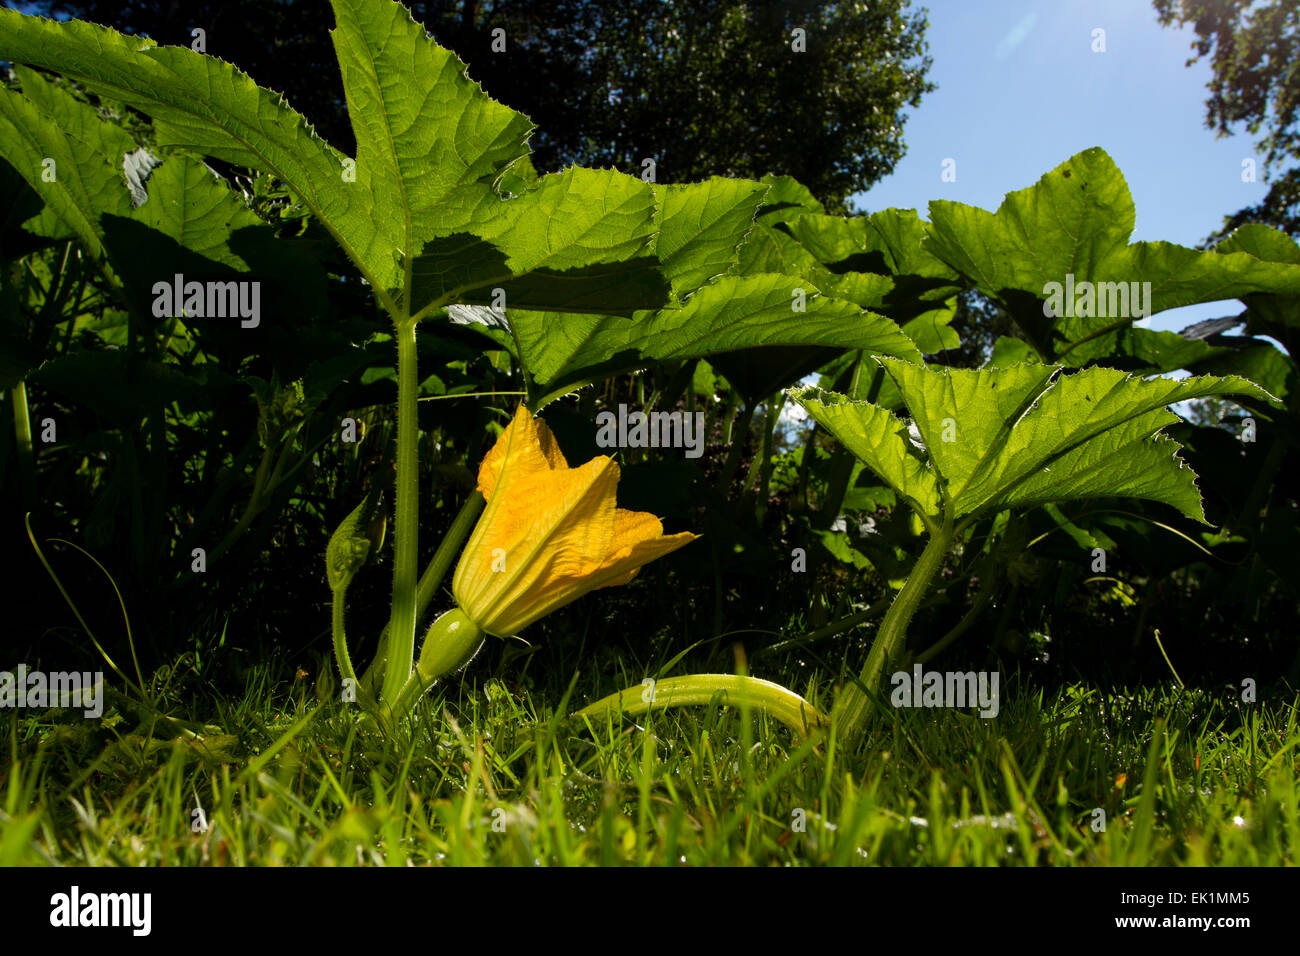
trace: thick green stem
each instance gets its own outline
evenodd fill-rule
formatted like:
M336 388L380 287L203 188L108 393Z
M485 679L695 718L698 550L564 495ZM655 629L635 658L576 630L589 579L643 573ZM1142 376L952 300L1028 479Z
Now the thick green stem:
M851 744L861 738L869 723L872 701L868 694L875 694L885 668L903 646L909 624L934 578L941 569L956 536L950 519L945 519L942 524L933 527L930 539L881 623L858 683L847 685L836 702L834 710L841 739Z
M416 620L423 618L438 588L455 558L460 552L485 504L483 496L475 490L467 499L457 514L428 566L420 578L417 586L416 609ZM371 686L379 675L385 673L390 627L386 625L380 637L376 657L361 679L365 686Z
M24 510L33 510L36 499L35 461L33 450L30 417L25 384L21 379L10 391L15 433L18 452L18 463Z
M419 661L391 708L390 717L402 718L413 708L421 695L441 678L460 669L475 656L484 643L485 635L459 608L454 608L439 617L429 628L422 646Z
M689 705L707 705L720 695L722 702L731 705L745 704L764 711L802 736L828 723L827 718L800 696L777 684L748 676L724 674L702 674L667 678L618 692L577 711L573 717L600 717L612 712L622 712L637 717L653 708Z
M395 555L391 615L384 677L381 697L386 702L394 702L411 674L414 654L418 565L418 375L415 322L408 320L396 324L398 389L396 476L396 518L393 530Z

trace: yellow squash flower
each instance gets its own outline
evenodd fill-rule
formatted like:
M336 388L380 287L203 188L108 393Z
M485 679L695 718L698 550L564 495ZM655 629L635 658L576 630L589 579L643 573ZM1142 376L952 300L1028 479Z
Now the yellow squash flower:
M488 503L457 565L452 590L459 608L478 630L500 636L512 636L540 618L593 590L628 583L642 566L698 538L690 532L664 536L661 521L651 514L616 508L615 501L620 469L613 459L602 455L579 467L569 467L548 427L520 404L515 417L480 465L478 488Z

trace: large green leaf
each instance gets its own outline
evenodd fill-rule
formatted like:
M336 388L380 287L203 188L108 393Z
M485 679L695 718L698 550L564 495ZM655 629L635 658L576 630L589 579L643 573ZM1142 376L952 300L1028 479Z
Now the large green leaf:
M1242 225L1216 246L1216 251L1225 254L1239 252L1244 252L1262 261L1300 264L1300 245L1283 232L1261 224L1252 224Z
M152 117L158 145L179 147L274 174L292 187L357 262L391 260L391 248L383 250L370 211L369 190L343 188L362 183L360 170L355 184L343 183L344 155L318 138L306 121L273 92L257 87L250 77L224 61L179 47L157 47L152 41L81 21L56 22L0 9L0 57L70 76L95 91L138 109Z
M925 225L913 210L887 209L869 216L837 217L808 211L772 229L761 222L755 232L767 232L749 251L749 259L806 277L827 295L851 301L863 309L878 312L898 321L924 354L931 354L960 345L960 338L950 324L955 315L955 294L962 288L962 280L951 267L933 255L924 244Z
M791 235L821 263L831 266L848 262L852 257L864 254L867 249L870 224L865 216L839 217L823 214L807 213L789 221L786 226Z
M1273 396L1243 378L1140 379L1112 369L1095 367L1064 375L1060 367L1034 364L976 370L940 370L884 357L880 361L897 386L912 417L909 425L878 406L806 387L789 392L820 423L928 519L959 519L992 511L1081 498L1119 496L1163 501L1198 521L1205 521L1194 475L1176 455L1179 445L1157 433L1179 419L1166 405L1208 395L1243 395L1270 402Z
M759 212L758 225L743 250L742 265L757 271L769 271L800 275L814 280L823 292L854 301L863 308L880 310L899 321L934 308L960 289L963 283L957 272L931 252L925 244L925 225L914 210L887 209L868 216L838 217L807 211L775 224L764 215L766 205Z
M1107 365L1143 375L1158 374L1185 368L1195 374L1236 375L1254 382L1279 399L1285 399L1293 390L1292 380L1295 375L1295 364L1287 355L1266 339L1243 336L1213 335L1206 339L1190 338L1184 334L1140 328L1118 330L1106 361Z
M774 228L765 222L760 212L759 220L741 245L735 271L741 274L766 273L794 275L810 278L814 276L830 275L812 254L785 231Z
M160 280L170 282L177 273L189 279L242 278L259 283L261 318L266 328L291 326L293 318L308 320L326 311L327 297L325 270L302 241L282 239L203 164L178 155L167 158L148 178L146 199L125 218L106 214L101 221L109 257L141 315L151 314L154 284Z
M956 314L956 298L949 300L940 307L926 310L906 320L902 326L904 333L913 340L921 351L929 355L960 346L961 342L959 335L950 325Z
M919 452L906 423L888 410L867 402L855 402L843 395L813 388L791 389L790 395L803 406L815 420L839 439L844 446L922 513L932 515L940 512L941 504L935 471Z
M770 227L780 222L786 222L808 213L823 214L825 210L822 204L814 197L809 189L790 176L769 174L761 179L770 189L758 214L758 221Z
M611 171L570 171L543 178L527 189L530 176L512 177L511 187L525 190L505 201L495 187L512 165L525 157L529 120L492 100L466 76L464 62L432 41L402 5L384 0L333 0L337 23L333 36L358 147L355 162L328 145L276 94L261 88L231 64L178 47L161 48L84 22L57 23L0 9L0 57L60 72L151 116L159 142L268 172L288 184L358 266L392 316L399 321L498 287L538 308L632 312L664 305L669 289L663 275L652 275L658 208L650 185ZM623 276L615 266L626 261L635 265Z
M123 173L124 158L138 147L124 128L106 121L92 108L27 68L15 68L24 92L0 88L0 155L14 167L45 203L45 208L24 227L47 238L76 238L91 257L103 260L105 252L99 220L102 214L130 215L133 203Z
M861 272L942 280L940 285L955 289L959 279L957 272L935 254L925 243L925 225L914 210L888 209L866 216L845 218L807 213L789 222L785 228L818 260L834 272Z
M738 245L753 226L755 214L769 189L765 184L744 180L733 180L714 177L702 183L682 185L657 185L653 187L661 207L661 224L656 250L664 272L677 296L695 291L712 279L726 272L738 261Z
M573 169L539 179L522 199L498 205L489 218L475 227L481 242L460 236L447 243L431 243L416 264L417 302L439 299L464 304L496 304L495 289L502 289L509 309L537 309L589 315L628 315L630 303L652 304L664 300L666 279L674 296L682 299L736 264L738 246L753 223L755 211L768 187L760 183L716 178L698 184L657 186L608 171ZM653 237L653 255L646 247Z
M122 127L33 71L19 67L23 93L0 90L0 154L22 172L30 187L46 202L45 210L24 225L46 235L75 237L93 258L108 261L141 316L150 315L154 283L181 274L195 280L240 274L257 277L262 284L262 310L269 315L318 312L325 306L324 272L297 243L277 239L271 229L204 164L179 153L161 162L139 147ZM42 156L54 159L53 177L45 177Z
M488 209L500 205L489 181L526 152L525 141L533 127L526 117L492 100L466 75L464 63L453 53L435 44L399 3L331 0L337 23L332 35L357 146L355 191L364 193L375 230L363 258L386 288L397 287L394 254L401 258L415 257L426 240L468 229Z
M1300 294L1256 294L1245 296L1247 311L1242 317L1249 332L1270 335L1282 341L1293 354L1300 339ZM1259 224L1248 224L1236 230L1216 247L1216 251L1224 253L1244 252L1259 260L1300 266L1300 245L1284 233Z
M668 287L650 247L657 231L655 193L647 183L612 171L574 168L543 177L524 195L504 202L495 200L481 208L476 222L430 240L412 263L412 312L418 312L432 302L494 304L495 289L503 290L507 307L615 314L666 302Z
M1219 375L1236 375L1257 383L1272 395L1283 401L1293 397L1300 374L1295 361L1268 341L1243 337L1242 341L1249 344L1244 348L1225 349L1187 366L1192 372Z
M485 308L452 306L450 310L454 321L470 324L516 354L535 381L553 390L654 361L692 359L723 352L769 347L819 346L838 349L860 349L920 361L916 347L891 320L863 311L852 303L808 293L804 312L794 312L796 279L780 275L724 276L695 293L685 304L654 312L638 313L631 319L512 310L507 318Z
M1136 220L1132 199L1121 173L1104 150L1093 148L1081 152L1042 177L1036 185L1007 195L996 213L952 201L931 201L928 249L1007 307L1044 355L1076 366L1103 356L1114 343L1105 337L1147 314L1182 306L1257 293L1300 293L1300 265L1261 260L1245 252L1204 252L1164 242L1128 242ZM1129 296L1134 282L1142 302L1122 301ZM1143 283L1150 283L1147 303Z

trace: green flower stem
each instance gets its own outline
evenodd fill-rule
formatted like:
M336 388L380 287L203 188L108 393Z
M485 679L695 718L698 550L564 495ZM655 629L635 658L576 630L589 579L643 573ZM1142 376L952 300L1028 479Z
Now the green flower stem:
M396 517L394 529L394 573L387 657L381 693L384 702L394 702L410 676L414 655L418 561L418 435L417 405L418 379L415 321L408 320L396 323L394 333L398 348L397 372L398 376L396 479Z
M346 592L346 587L339 587L333 590L332 613L332 626L334 649L341 676L345 680L350 679L356 683L356 675L347 644L344 619L344 612Z
M30 510L34 507L36 499L35 459L33 451L30 416L25 385L25 381L20 380L10 389L14 427L17 446L20 483L24 509Z
M469 496L457 514L428 566L419 581L417 589L417 617L423 616L434 597L437 590L472 531L485 505L485 499L476 489Z
M701 674L666 678L655 682L652 689L649 685L636 686L613 694L576 712L573 717L598 717L619 711L636 717L656 707L710 704L719 694L728 705L746 704L766 712L801 736L807 736L810 731L828 723L827 718L800 696L775 683L747 676L724 674Z
M485 498L475 490L467 499L457 514L433 557L420 578L417 586L416 609L416 620L423 618L447 572L470 534L485 504ZM369 687L385 671L388 649L389 625L384 625L375 659L362 677L362 683Z
M400 718L410 711L423 693L442 677L459 669L475 656L484 643L485 635L459 608L454 608L440 616L430 627L425 636L417 666L401 690L391 708L391 715Z
M267 443L254 478L253 489L242 513L235 526L229 530L211 551L211 559L215 560L225 554L239 537L243 535L261 510L264 492L267 484L267 474L275 448L272 444Z
M885 668L903 646L909 624L934 578L941 569L956 536L951 519L946 516L942 524L933 526L929 540L881 623L858 683L846 686L835 703L834 712L841 739L850 745L860 739L869 724L872 702L867 692L875 694Z
M333 591L333 610L332 623L334 648L342 680L352 680L357 702L365 713L373 716L377 714L378 708L370 690L357 678L348 648L344 620L344 610L346 587L340 587Z

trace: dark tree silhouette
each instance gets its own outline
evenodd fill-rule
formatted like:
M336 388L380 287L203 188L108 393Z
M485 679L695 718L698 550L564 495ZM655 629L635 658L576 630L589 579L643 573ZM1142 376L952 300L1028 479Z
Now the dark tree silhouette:
M906 10L906 0L842 3L815 0L701 0L684 4L649 0L523 0L519 2L446 1L409 4L416 20L467 62L470 75L500 101L528 115L540 127L533 137L534 163L541 172L577 163L640 174L644 160L654 159L658 182L694 181L715 174L758 178L769 172L790 174L806 185L833 211L847 211L847 198L889 174L903 155L904 112L928 92L924 14ZM22 9L90 20L167 44L192 45L194 29L203 29L206 52L234 62L263 86L280 91L333 144L350 153L354 146L331 40L334 13L324 0L195 0L41 0Z
M1300 165L1300 128L1297 124L1300 91L1300 0L1153 0L1162 26L1193 26L1196 34L1188 66L1208 56L1213 71L1206 103L1206 126L1222 136L1234 134L1233 126L1240 124L1253 136L1264 130L1255 147L1264 153L1264 179L1272 184L1263 201L1225 217L1224 226L1206 241L1216 242L1241 225L1250 221L1274 226L1294 236L1300 235Z

